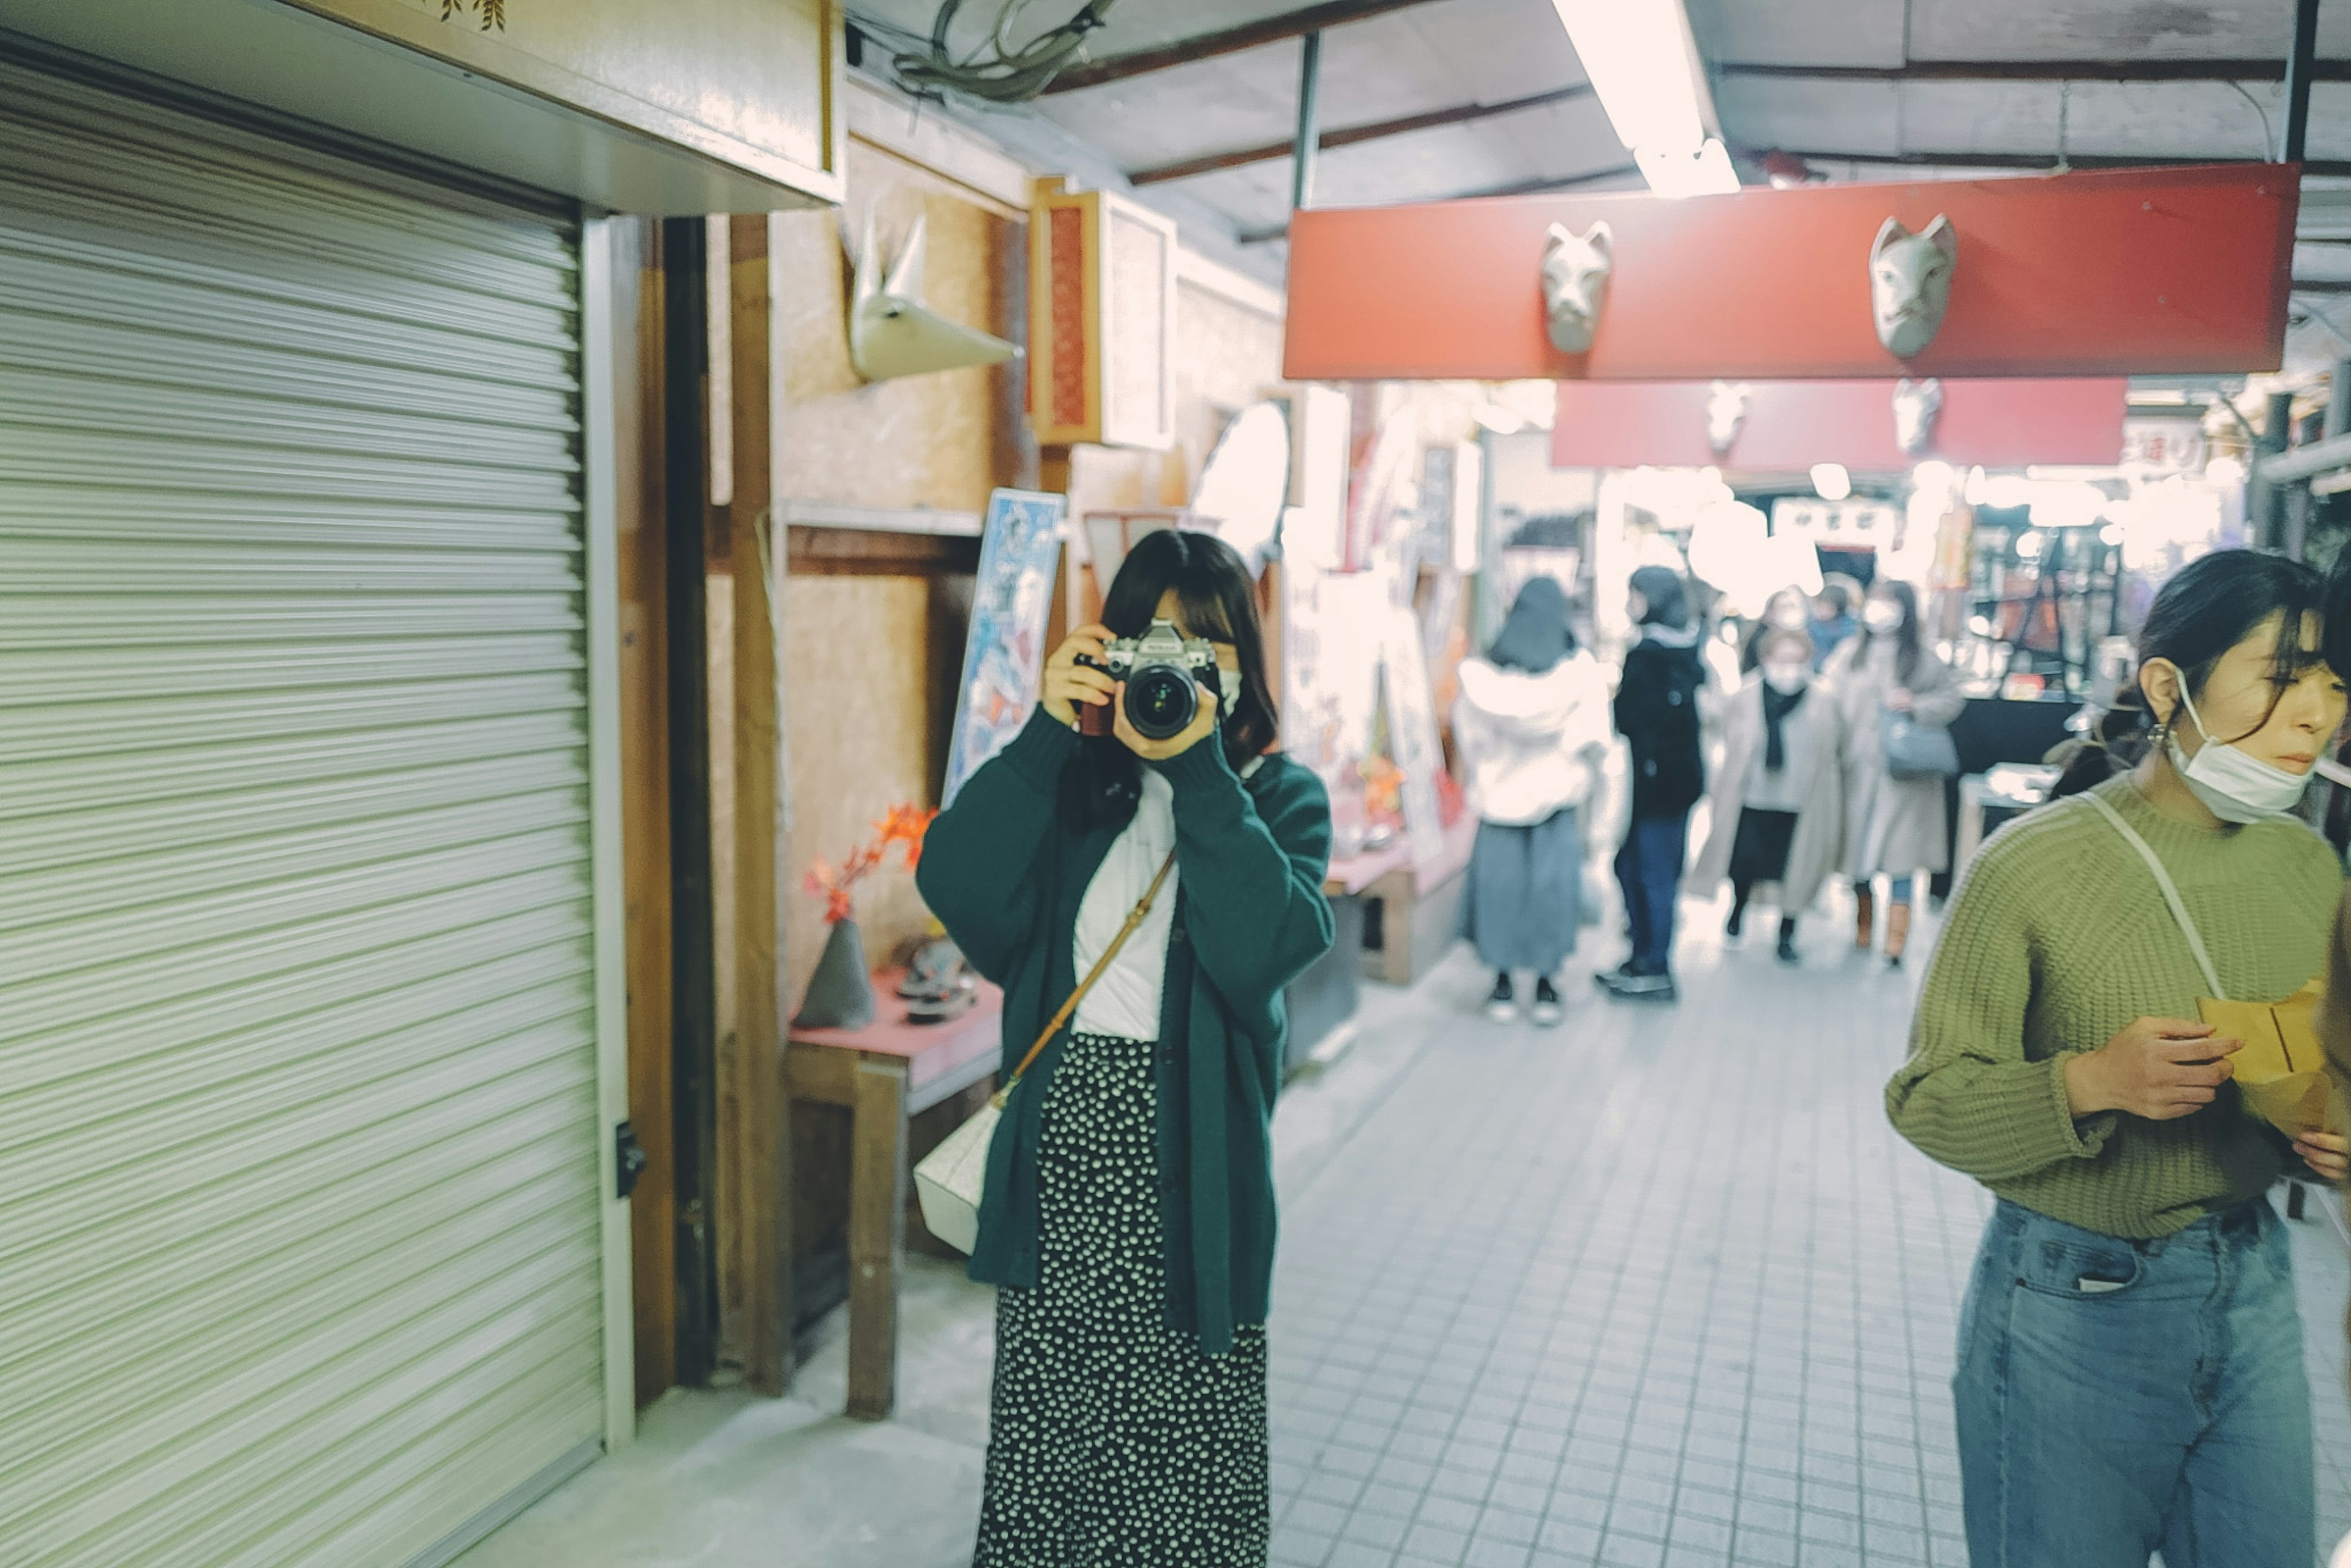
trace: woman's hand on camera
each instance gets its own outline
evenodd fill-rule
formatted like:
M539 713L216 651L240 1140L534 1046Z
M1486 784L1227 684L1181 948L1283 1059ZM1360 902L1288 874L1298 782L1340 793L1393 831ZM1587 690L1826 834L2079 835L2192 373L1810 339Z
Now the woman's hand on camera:
M2074 1114L2076 1118L2116 1110L2151 1120L2173 1120L2190 1115L2214 1101L2220 1085L2229 1081L2234 1070L2227 1058L2241 1049L2241 1041L2216 1037L2211 1025L2179 1019L2140 1018L2098 1050L2071 1057L2064 1066L2065 1084Z
M2331 1185L2340 1186L2351 1179L2351 1139L2337 1134L2314 1132L2294 1138L2294 1152L2312 1171Z
M1217 695L1196 683L1198 703L1193 720L1186 729L1164 742L1150 740L1139 734L1130 722L1125 709L1123 683L1115 686L1113 733L1135 756L1148 761L1165 761L1183 754L1217 731L1220 710Z
M1067 728L1076 726L1078 705L1102 706L1111 701L1116 685L1105 672L1076 663L1080 656L1099 662L1113 633L1101 624L1090 624L1074 629L1047 659L1041 684L1041 705L1050 716Z

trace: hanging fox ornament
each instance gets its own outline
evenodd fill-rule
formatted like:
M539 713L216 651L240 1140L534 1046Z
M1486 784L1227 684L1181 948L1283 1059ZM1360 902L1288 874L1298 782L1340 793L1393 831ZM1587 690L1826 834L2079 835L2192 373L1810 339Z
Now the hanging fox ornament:
M869 208L855 266L855 287L850 312L849 339L852 364L862 379L872 382L942 371L998 364L1015 357L1021 350L1011 341L947 320L921 301L926 247L926 220L916 217L894 261L883 270L873 214Z

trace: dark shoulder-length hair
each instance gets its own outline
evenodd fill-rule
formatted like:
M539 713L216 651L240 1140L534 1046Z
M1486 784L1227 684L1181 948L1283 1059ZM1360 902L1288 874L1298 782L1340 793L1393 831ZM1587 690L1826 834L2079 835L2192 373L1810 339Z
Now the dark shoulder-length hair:
M2190 699L2199 697L2221 658L2273 617L2283 617L2273 657L2277 680L2269 706L2247 735L2266 727L2287 686L2322 661L2341 671L2337 657L2351 659L2351 638L2336 620L2351 579L2339 578L2333 591L2314 568L2282 556L2245 549L2210 552L2187 564L2165 583L2151 606L2138 637L2137 668L2116 695L2116 703L2079 747L2071 748L2054 796L2078 793L2134 763L2145 754L2157 716L2148 713L2137 674L2158 659L2176 666ZM2305 619L2314 614L2324 616L2322 648L2305 648L2302 633Z
M1890 634L1896 650L1896 675L1906 687L1916 679L1924 644L1917 595L1911 583L1896 579L1886 579L1874 585L1871 593L1892 599L1901 610L1901 624ZM1860 634L1864 646L1859 652L1865 655L1881 634L1865 627Z
M1238 551L1213 535L1168 529L1147 534L1129 551L1106 596L1101 622L1120 638L1138 636L1148 630L1165 596L1173 590L1180 607L1180 624L1188 633L1234 646L1243 684L1235 709L1222 725L1221 738L1228 760L1237 770L1272 749L1279 737L1279 706L1270 684L1254 580ZM1139 761L1115 736L1086 738L1063 779L1063 815L1071 827L1081 831L1122 823L1131 817L1140 789Z

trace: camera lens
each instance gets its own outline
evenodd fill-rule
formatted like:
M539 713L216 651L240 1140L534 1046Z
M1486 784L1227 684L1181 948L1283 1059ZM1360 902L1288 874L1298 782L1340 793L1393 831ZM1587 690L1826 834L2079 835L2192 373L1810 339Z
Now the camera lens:
M1165 741L1180 734L1194 722L1198 705L1198 694L1189 671L1176 666L1161 664L1141 667L1129 676L1124 702L1129 721L1137 733L1148 740Z

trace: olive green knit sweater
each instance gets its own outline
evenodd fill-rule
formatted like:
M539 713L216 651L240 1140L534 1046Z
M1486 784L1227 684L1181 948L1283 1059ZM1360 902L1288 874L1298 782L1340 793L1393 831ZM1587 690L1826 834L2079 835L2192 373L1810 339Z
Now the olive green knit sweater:
M2088 800L2067 800L2036 810L1989 840L1956 894L1916 1013L1909 1060L1886 1088L1887 1111L1896 1128L1924 1152L2022 1206L2064 1222L2117 1237L2149 1239L2179 1231L2205 1215L2259 1196L2293 1164L2290 1145L2244 1111L2232 1085L2200 1113L2164 1123L2111 1112L2076 1120L2070 1114L2062 1059L2100 1046L2142 1015L2195 1019L2205 984L2146 863ZM2096 789L2141 833L2168 869L2232 998L2283 999L2324 970L2343 874L2327 845L2298 821L2205 831L2160 815L2125 776Z

